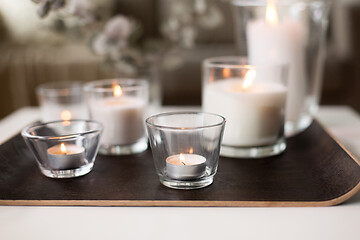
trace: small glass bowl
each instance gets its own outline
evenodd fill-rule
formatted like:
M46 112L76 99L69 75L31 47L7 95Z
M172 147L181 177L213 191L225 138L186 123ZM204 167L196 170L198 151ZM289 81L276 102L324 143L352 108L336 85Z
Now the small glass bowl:
M71 120L69 121L57 121L32 125L23 129L21 133L27 145L34 155L41 171L45 176L52 178L68 178L82 176L88 173L92 170L99 147L99 142L103 127L99 122L87 120Z
M193 189L206 187L212 183L217 170L221 142L225 125L225 118L219 115L199 112L178 112L174 113L165 113L149 117L146 121L149 139L151 145L154 162L156 170L162 184L168 187L178 189Z

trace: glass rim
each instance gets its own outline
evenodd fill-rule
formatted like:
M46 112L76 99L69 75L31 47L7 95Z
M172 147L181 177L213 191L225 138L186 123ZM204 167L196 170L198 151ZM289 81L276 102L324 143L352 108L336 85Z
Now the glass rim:
M318 2L325 3L330 3L334 0L274 0L273 3L274 4L277 6L288 6L296 3L309 4L310 4ZM234 6L238 6L241 7L243 6L264 7L268 4L268 0L231 0L231 4Z
M104 127L102 123L101 123L97 121L91 120L71 119L73 120L62 121L64 120L59 120L42 123L34 123L30 125L25 127L21 132L21 136L32 139L49 140L69 140L82 136L103 131ZM93 123L96 125L95 129L81 132L63 135L55 136L44 136L34 135L29 133L30 129L37 127L43 127L47 125L54 124L62 124L66 122L69 122L70 124L73 122L78 122L87 123L85 124Z
M73 90L78 90L82 91L82 89L84 85L84 83L79 81L60 81L58 82L53 82L43 83L37 86L36 89L36 93L39 95L54 96L52 97L61 96L67 96L72 95L71 93L75 91ZM65 91L65 90L69 90L70 91ZM75 93L78 94L78 91Z
M216 57L213 57L207 58L203 60L203 67L214 68L219 68L240 69L248 69L246 70L255 69L259 69L280 68L287 68L289 64L274 64L262 65L264 64L254 65L248 64L248 58L243 56L220 56ZM239 64L227 63L225 62L228 61L239 61ZM213 63L216 61L222 62L223 63ZM244 64L241 63L244 62Z
M138 78L116 78L112 79L106 79L93 81L89 82L84 85L84 91L86 92L107 93L107 92L112 93L114 88L110 87L105 87L105 85L111 85L115 82L120 85L122 91L131 91L140 90L144 88L148 88L148 84L146 80L141 78L137 79Z
M212 113L203 112L185 111L180 111L178 112L170 112L157 114L149 117L145 120L146 124L149 126L162 129L177 130L195 130L209 128L223 126L226 122L226 118L218 114ZM149 122L150 120L155 118L162 117L177 115L209 115L218 117L222 120L219 123L206 125L197 127L185 127L187 128L181 127L172 127L160 125Z

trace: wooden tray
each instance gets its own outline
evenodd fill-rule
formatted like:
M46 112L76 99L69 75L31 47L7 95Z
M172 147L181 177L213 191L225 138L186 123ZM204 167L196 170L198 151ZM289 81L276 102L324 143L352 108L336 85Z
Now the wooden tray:
M32 155L19 134L0 146L0 205L80 205L103 206L326 206L335 205L343 202L355 194L360 189L360 167L357 160L345 150L315 121L305 132L295 137L288 139L288 147L285 153L279 156L263 159L242 159L220 158L219 167L212 186L198 190L175 190L167 188L161 185L155 172L150 150L138 155L118 157L112 156L98 156L93 171L82 177L70 179L50 179L41 174Z

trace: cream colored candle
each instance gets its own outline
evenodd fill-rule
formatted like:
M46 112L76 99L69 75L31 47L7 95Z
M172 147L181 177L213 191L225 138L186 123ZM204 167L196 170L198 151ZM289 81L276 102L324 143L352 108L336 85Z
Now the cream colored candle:
M100 122L104 125L104 129L101 140L101 144L110 145L126 145L135 143L144 136L144 119L145 103L140 99L128 96L122 96L118 97L112 97L90 102L90 110L92 119Z
M241 147L263 146L274 144L283 133L284 119L284 111L286 99L287 88L280 84L275 82L263 82L257 81L245 85L243 79L232 78L217 81L206 86L204 90L203 103L203 111L219 114L225 117L227 122L224 133L222 145Z
M247 26L247 38L249 63L253 65L284 64L289 64L288 98L286 108L286 120L295 122L299 120L303 112L306 111L306 89L310 86L307 86L307 78L305 70L305 50L307 35L306 29L302 22L286 18L279 22L275 1L270 0L266 10L266 19L262 19L249 22Z

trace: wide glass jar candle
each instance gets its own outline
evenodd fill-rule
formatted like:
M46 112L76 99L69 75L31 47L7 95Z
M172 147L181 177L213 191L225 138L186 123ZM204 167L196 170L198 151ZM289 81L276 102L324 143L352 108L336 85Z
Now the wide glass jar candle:
M239 55L248 57L249 64L256 65L281 64L287 64L289 68L288 99L286 107L286 135L290 136L300 132L307 128L311 123L314 115L317 111L319 104L320 94L322 86L322 78L325 48L325 38L328 21L328 15L331 1L325 0L232 0L232 7L234 19L234 27L236 43Z
M247 59L238 57L217 57L208 59L203 62L203 92L202 107L204 112L220 114L226 118L227 123L222 144L221 155L232 157L264 157L279 154L285 150L284 125L284 116L287 93L287 70L286 66L261 66L247 65Z

